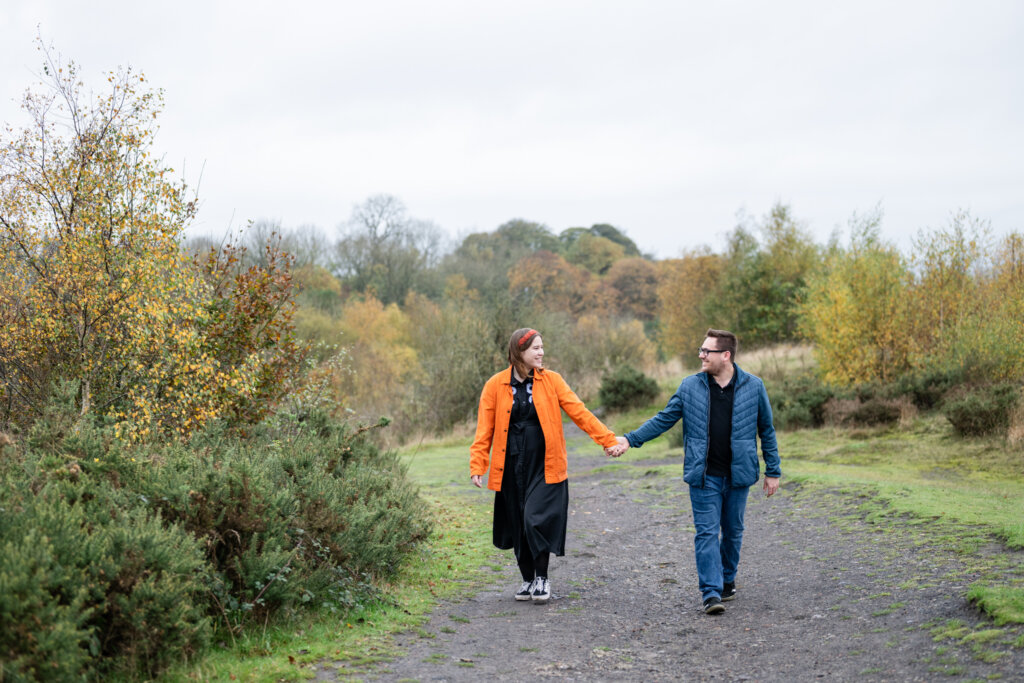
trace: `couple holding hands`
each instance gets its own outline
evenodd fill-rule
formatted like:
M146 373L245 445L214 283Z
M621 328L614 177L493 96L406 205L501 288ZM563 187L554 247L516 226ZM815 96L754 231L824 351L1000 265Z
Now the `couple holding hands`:
M632 431L617 437L586 408L560 375L543 367L544 345L538 330L523 327L512 334L508 350L509 367L487 380L480 399L476 433L470 452L471 483L481 488L489 467L488 488L495 491L492 540L497 548L514 550L523 581L514 599L546 604L552 595L548 571L550 554L564 555L568 508L567 455L562 426L562 410L613 458L643 445L682 420L684 439L684 480L689 487L695 529L694 546L703 610L708 614L724 613L723 601L734 599L747 493L760 476L757 440L765 463L764 492L769 497L777 490L781 471L770 404L762 380L736 366L737 338L732 332L710 329L698 353L703 370L684 379L663 410Z

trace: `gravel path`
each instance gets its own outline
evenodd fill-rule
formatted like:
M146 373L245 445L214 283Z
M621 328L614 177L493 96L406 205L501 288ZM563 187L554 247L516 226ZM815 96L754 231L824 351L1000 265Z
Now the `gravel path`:
M1024 641L1020 627L997 630L963 598L967 585L977 578L959 557L938 548L918 527L903 523L869 524L856 512L856 502L842 495L811 495L784 481L780 494L766 500L758 486L751 490L736 597L721 616L706 616L701 610L692 546L692 523L685 484L680 479L652 474L640 451L631 451L619 461L632 466L618 472L592 470L608 463L593 443L570 439L570 518L566 557L552 559L551 574L554 599L543 607L511 599L520 581L511 556L489 585L460 601L441 604L420 632L397 637L404 656L370 672L368 680L469 681L489 680L648 681L703 680L740 681L845 681L1024 680ZM938 637L938 629L958 627L979 633L973 642ZM1018 552L1003 559L1017 571L1023 563ZM328 665L317 674L322 681L334 679ZM491 495L470 491L490 506ZM981 552L1006 553L994 546Z

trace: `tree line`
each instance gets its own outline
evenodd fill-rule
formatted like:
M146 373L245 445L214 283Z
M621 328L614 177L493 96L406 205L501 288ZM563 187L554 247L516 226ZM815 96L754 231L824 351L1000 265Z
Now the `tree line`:
M412 218L398 198L380 194L355 207L334 241L312 227L289 231L278 224L256 223L248 235L252 254L272 235L296 258L297 332L323 361L335 358L334 390L345 409L367 420L383 413L397 418L399 429L442 431L472 416L480 385L503 363L502 350L511 330L526 323L546 332L549 364L567 375L586 398L594 398L602 376L622 364L644 369L677 355L692 365L693 345L710 325L736 331L746 349L785 343L809 343L814 348L820 379L838 386L893 380L915 372L955 371L982 382L1016 378L1024 374L1024 328L1020 324L1024 293L1024 240L1018 231L997 238L986 223L964 212L952 213L947 225L919 231L908 255L884 239L881 210L851 217L846 231L819 245L788 205L776 204L761 218L743 218L728 234L721 252L702 246L661 261L642 253L624 231L605 223L555 232L542 223L514 218L491 231L469 234L445 248L443 231L429 222Z
M272 412L321 410L369 421L389 415L403 433L444 430L471 417L482 381L503 364L503 347L511 330L526 323L545 331L550 364L568 376L584 397L593 399L603 373L622 365L645 369L676 355L692 362L692 347L709 325L735 331L748 349L779 343L811 343L823 380L841 385L895 377L926 368L960 368L979 378L1014 378L1023 372L1024 243L1020 231L996 238L985 222L965 213L954 213L946 226L921 231L907 255L883 238L881 211L852 217L846 234L819 245L788 205L778 204L760 218L745 217L730 231L720 252L704 245L661 261L641 252L625 230L604 223L555 232L542 223L517 218L451 242L439 226L411 215L398 197L375 195L356 206L333 239L311 225L292 229L262 220L226 240L183 237L198 205L187 187L151 150L162 97L135 74L112 75L110 93L88 99L74 67L49 63L50 88L27 96L23 106L32 124L19 132L9 128L0 156L0 423L6 428L36 419L57 383L73 383L80 413L110 421L134 440L169 434L186 436L212 422L253 425Z

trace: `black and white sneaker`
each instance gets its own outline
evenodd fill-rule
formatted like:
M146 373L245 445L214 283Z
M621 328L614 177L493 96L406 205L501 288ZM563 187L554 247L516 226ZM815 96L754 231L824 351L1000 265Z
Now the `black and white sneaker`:
M545 604L549 601L551 592L549 580L545 577L538 577L533 581L532 601L536 604Z
M533 581L524 581L519 589L514 596L515 600L520 601L527 601L532 599Z
M723 602L733 600L736 595L736 588L735 583L729 583L727 582L723 584L723 590L721 595L721 599Z
M724 613L725 608L719 597L711 596L703 602L703 608L705 613L711 615Z

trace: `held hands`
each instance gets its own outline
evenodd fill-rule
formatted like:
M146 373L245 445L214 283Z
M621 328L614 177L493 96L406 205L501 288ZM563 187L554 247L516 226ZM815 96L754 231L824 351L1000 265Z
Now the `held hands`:
M619 457L630 447L628 442L624 436L616 436L617 445L616 446L605 448L606 455L612 457Z

